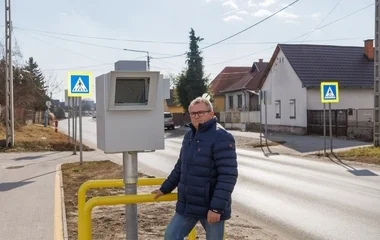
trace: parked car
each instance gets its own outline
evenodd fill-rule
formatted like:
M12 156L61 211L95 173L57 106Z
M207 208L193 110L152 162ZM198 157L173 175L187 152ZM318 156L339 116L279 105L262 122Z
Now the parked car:
M170 130L170 129L173 130L175 129L173 118L173 117L172 113L168 112L164 112L164 127Z

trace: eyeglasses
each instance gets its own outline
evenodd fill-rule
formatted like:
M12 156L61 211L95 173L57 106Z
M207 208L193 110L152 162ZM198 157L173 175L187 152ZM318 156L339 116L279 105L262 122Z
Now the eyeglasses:
M190 112L190 117L194 117L193 118L197 115L198 117L202 117L206 114L204 113L208 113L211 111L200 111L196 112Z

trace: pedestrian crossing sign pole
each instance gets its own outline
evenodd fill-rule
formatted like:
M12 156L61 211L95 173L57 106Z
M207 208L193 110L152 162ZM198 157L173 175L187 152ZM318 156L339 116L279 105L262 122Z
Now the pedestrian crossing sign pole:
M320 87L321 101L323 105L323 116L324 122L323 120L324 128L323 126L324 136L324 155L327 156L326 149L326 103L330 104L329 105L329 124L330 146L330 150L332 155L333 153L333 149L332 128L332 118L331 103L339 103L339 86L338 82L321 82Z
M82 164L83 160L82 128L82 98L87 98L92 96L93 90L93 78L92 73L88 72L69 72L68 75L68 92L67 90L68 99L72 99L73 103L73 125L74 147L74 154L76 154L77 143L76 138L76 134L77 120L76 122L77 113L79 113L79 140L80 160L80 164ZM76 108L79 107L79 109Z

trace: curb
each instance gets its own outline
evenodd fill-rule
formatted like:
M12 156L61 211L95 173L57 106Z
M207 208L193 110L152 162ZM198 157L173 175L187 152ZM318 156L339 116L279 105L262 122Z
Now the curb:
M54 192L55 197L54 198L54 240L68 240L67 223L66 219L66 215L64 199L63 180L62 176L61 167L62 164L58 164L56 167L55 189Z
M68 240L67 222L66 215L66 211L64 197L63 179L61 168L62 163L58 165L59 169L60 186L61 198L61 202L62 210L61 208L62 216L62 222L63 234L63 238L64 240Z

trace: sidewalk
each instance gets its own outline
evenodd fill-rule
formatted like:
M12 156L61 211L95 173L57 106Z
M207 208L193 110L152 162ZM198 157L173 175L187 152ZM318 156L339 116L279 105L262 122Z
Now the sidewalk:
M56 168L58 164L79 161L79 153L73 156L71 152L35 152L33 153L0 153L0 200L2 207L0 213L0 217L2 224L0 224L0 239L25 240L29 239L52 240L54 233L54 218L56 214L54 197L55 187ZM93 161L111 159L106 157L100 151L93 151L91 152L83 152L84 161Z
M298 155L306 155L318 153L323 153L324 140L324 136L298 135L291 135L279 133L268 133L268 140L275 141L286 142L281 145L268 147L273 151L280 153ZM353 140L346 140L333 137L333 148L335 152L344 151L354 148L362 147L371 146L372 143ZM256 139L260 139L260 133L252 132L244 132L232 130L228 131L235 136L246 137ZM326 148L328 152L330 148L330 139L328 135L326 138ZM265 137L263 133L263 140L265 140Z
M297 155L304 156L319 153L323 153L324 149L324 136L300 135L292 135L280 133L268 133L268 140L272 141L285 142L281 145L276 146L264 147L263 150L268 151L284 154ZM333 137L333 146L334 152L345 151L354 148L372 146L371 142L365 142L354 140L346 140L338 138ZM245 137L260 140L260 133L256 132L245 132L233 130L227 130L235 136ZM326 150L329 151L330 147L330 139L328 135L326 138ZM180 127L175 130L185 132L190 129L186 127ZM264 143L265 141L265 137L263 132L262 134Z

